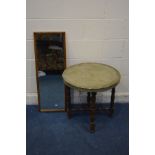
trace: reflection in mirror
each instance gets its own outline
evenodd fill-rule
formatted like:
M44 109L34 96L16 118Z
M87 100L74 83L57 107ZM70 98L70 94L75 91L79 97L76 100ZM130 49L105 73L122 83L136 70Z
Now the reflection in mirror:
M55 32L51 33L34 33L34 39L36 62L36 70L38 94L39 105L40 111L55 111L64 110L65 94L64 89L64 85L62 77L62 73L64 70L66 66L65 51L66 53L65 46L65 34L64 32L58 33L60 32Z

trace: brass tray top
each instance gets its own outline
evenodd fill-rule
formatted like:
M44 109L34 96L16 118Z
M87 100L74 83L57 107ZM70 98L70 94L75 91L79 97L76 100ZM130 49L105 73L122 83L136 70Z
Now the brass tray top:
M121 76L118 70L117 70L113 67L105 64L97 63L82 63L74 65L73 65L65 69L62 75L65 84L70 87L73 88L83 91L93 92L106 90L116 86L120 81Z

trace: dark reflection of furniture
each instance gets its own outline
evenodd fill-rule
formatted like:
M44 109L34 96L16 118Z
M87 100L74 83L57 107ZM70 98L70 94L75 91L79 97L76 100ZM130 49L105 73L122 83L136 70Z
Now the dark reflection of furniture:
M110 66L104 64L92 63L81 63L83 64L79 64L68 67L63 73L63 77L66 87L67 99L66 97L67 111L68 117L71 118L71 113L74 111L79 111L84 110L89 111L90 115L90 130L91 132L95 132L95 112L98 111L106 111L112 116L114 109L115 88L118 83L119 83L120 79L120 73L114 68ZM77 89L75 90L83 91L87 92L87 103L82 105L78 104L78 105L71 104L70 88ZM111 96L110 108L106 108L101 104L97 104L96 101L96 96L97 92L102 91L109 90L107 89L112 89Z
M61 75L64 70L66 67L66 55L65 36L65 32L35 32L34 35L35 56L36 62L36 68L37 88L38 94L39 110L42 111L64 111L65 109L65 105L67 104L64 104L65 100L65 90L63 82L62 77Z
M39 59L39 69L42 70L46 71L49 70L47 71L59 70L63 71L64 69L64 58L63 43L60 39L60 41L49 41L48 38L44 39L45 40L40 40L40 38L38 38L37 41L38 52L39 54L38 53Z

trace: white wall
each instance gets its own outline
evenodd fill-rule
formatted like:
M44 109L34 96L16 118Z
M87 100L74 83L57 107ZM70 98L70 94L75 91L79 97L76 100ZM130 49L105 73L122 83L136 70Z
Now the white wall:
M128 75L128 70L129 58L128 54L129 48L128 41L129 37L128 32L128 0L27 0L27 36L26 40L27 44L27 53L26 57L27 67L27 104L37 104L37 99L35 73L34 46L33 48L33 31L66 31L66 42L67 66L78 63L83 62L90 61L110 64L117 68L120 72L122 76L121 81L116 90L116 100L121 102L128 101L128 82L129 84ZM104 93L105 98L103 98L103 94L99 93L99 100L106 100L109 93ZM79 100L78 99L79 92L75 92L75 99Z

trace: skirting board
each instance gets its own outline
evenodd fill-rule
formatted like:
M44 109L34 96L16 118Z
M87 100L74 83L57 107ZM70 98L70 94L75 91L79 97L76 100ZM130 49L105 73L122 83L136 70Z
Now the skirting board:
M81 103L86 102L86 93L81 93L83 94L75 92L74 95L72 92L72 102L76 104L77 103ZM116 93L115 96L115 102L124 103L128 103L129 101L129 94L128 92L126 93ZM37 105L38 103L37 94L35 93L27 93L26 96L26 104L29 105ZM111 93L109 92L107 93L103 93L105 94L99 93L96 98L97 102L104 102L102 103L106 102L104 103L110 102L110 97Z

